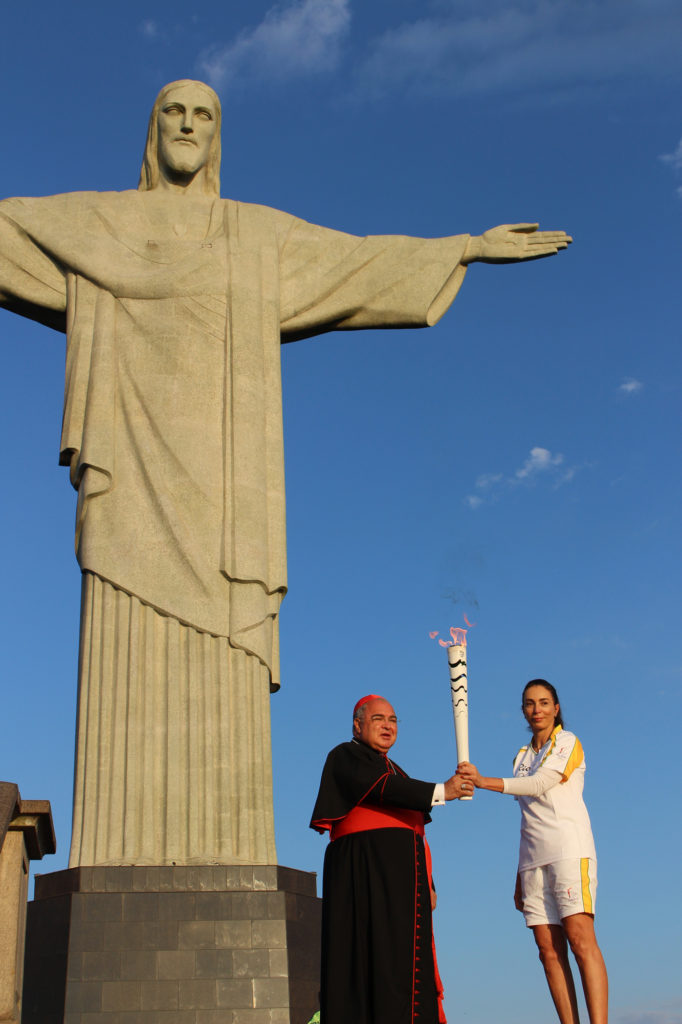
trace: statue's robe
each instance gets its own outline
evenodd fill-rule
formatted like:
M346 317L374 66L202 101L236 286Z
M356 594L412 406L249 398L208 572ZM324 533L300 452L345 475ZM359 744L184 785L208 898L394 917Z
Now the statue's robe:
M66 381L60 458L78 491L76 550L83 577L75 795L71 864L275 862L268 691L279 686L277 617L286 582L280 343L339 329L427 326L437 321L455 297L465 273L461 262L468 236L426 240L399 236L357 237L313 225L274 209L226 200L195 201L158 190L152 192L82 193L0 202L0 305L67 333Z

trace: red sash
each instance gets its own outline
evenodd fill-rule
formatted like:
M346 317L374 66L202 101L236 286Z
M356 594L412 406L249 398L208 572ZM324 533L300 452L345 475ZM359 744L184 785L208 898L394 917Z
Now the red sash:
M357 805L343 818L332 825L330 835L331 841L346 835L358 832L377 829L401 827L410 829L424 837L424 816L422 812L394 807L381 807L374 805Z

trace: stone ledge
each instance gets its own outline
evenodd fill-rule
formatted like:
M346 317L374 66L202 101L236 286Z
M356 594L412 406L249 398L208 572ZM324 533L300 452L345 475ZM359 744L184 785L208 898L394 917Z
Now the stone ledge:
M47 854L52 854L57 850L50 802L46 800L22 800L16 783L0 782L0 850L3 845L7 831L22 832L27 855L30 860L40 860Z
M261 893L282 891L303 896L316 896L316 873L275 865L121 865L117 866L82 866L35 877L35 899L40 900L72 893L146 893L156 892L201 893L218 892Z

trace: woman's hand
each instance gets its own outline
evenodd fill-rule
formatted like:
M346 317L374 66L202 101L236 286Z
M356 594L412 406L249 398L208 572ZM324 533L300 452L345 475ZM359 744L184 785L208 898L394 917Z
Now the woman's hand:
M476 766L468 762L464 761L459 763L456 774L456 776L460 778L464 781L471 784L477 788L481 788L482 782L482 778Z
M515 888L514 895L514 904L516 909L523 912L523 901L521 883L520 874L521 873L517 872Z

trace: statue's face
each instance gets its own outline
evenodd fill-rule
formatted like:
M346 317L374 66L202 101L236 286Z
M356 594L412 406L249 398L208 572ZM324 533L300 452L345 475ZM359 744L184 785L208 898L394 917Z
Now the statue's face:
M159 164L162 174L171 180L184 177L193 177L206 165L217 127L217 113L210 95L198 85L192 84L173 89L166 97L158 114L158 148Z

